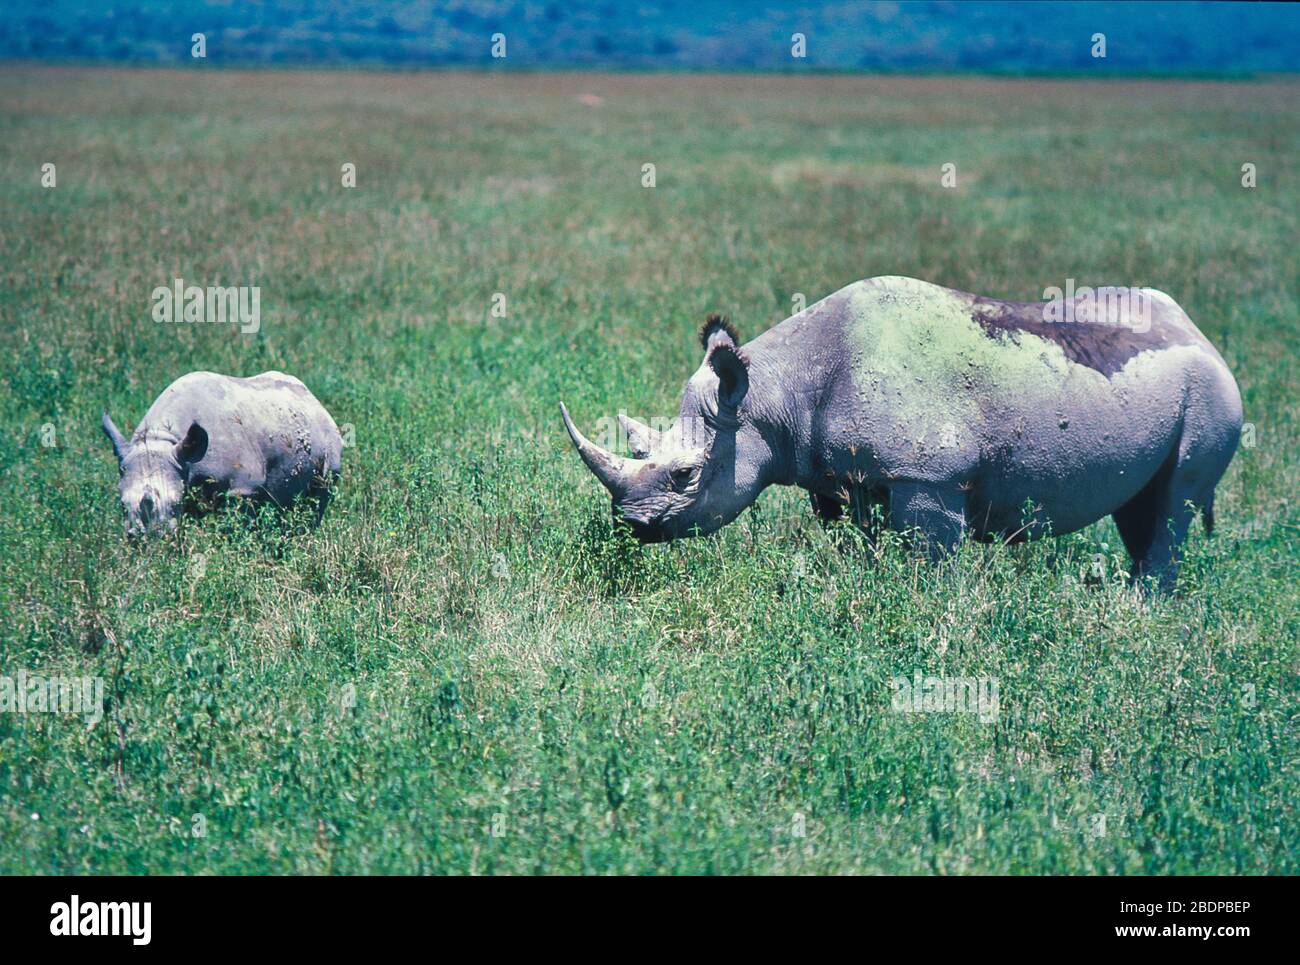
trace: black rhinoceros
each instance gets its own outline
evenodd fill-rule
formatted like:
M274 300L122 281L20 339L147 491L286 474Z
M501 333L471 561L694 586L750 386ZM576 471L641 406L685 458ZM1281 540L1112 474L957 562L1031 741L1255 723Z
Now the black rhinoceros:
M128 442L105 412L101 423L119 461L119 488L128 536L139 536L162 530L173 530L192 490L201 498L190 502L191 507L213 506L230 494L287 507L300 495L315 500L318 520L341 466L342 438L333 418L298 378L271 370L247 379L195 371L174 381L151 406Z
M985 541L1069 533L1113 513L1138 578L1150 574L1166 589L1175 579L1181 545L1196 510L1212 530L1214 490L1238 445L1243 411L1237 386L1222 357L1170 297L1153 289L1098 289L1059 305L994 300L892 275L852 283L742 346L732 326L713 315L701 331L705 360L686 385L678 417L662 432L620 415L635 458L623 458L586 440L560 403L567 430L586 464L611 493L616 514L646 543L711 532L732 520L769 485L797 485L809 491L815 511L827 520L878 502L895 530L919 529L934 554L954 546L963 532Z

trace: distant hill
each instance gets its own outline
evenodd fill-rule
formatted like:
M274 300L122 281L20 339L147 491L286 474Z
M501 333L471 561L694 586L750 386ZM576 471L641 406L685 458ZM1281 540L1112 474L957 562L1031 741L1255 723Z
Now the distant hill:
M515 68L862 70L1240 74L1300 69L1300 8L1293 4L972 2L723 2L719 0L634 0L599 2L472 0L441 4L344 0L263 3L162 0L6 0L0 8L0 58L151 63L190 63L191 34L205 33L208 64L341 64L405 66L476 65ZM506 58L491 57L492 34L506 35ZM806 58L791 57L792 34L806 36ZM1092 57L1093 34L1106 35L1106 58Z

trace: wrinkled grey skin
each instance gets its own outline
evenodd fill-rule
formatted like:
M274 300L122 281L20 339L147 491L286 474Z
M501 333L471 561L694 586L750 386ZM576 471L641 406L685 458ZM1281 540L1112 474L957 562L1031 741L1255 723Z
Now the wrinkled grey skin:
M213 508L231 494L287 508L299 495L313 499L320 519L341 466L342 438L334 420L299 379L272 370L250 378L236 378L209 372L194 372L177 379L154 402L128 442L105 412L101 423L119 461L119 488L128 536L139 537L174 530L191 494L190 508Z
M1043 323L1043 305L983 298L892 275L851 284L740 347L721 323L705 325L705 361L686 385L677 421L663 434L621 415L635 458L622 458L586 440L560 404L568 431L583 460L613 496L614 509L644 543L713 532L733 519L769 485L796 485L809 491L816 514L829 521L848 511L860 522L876 504L896 531L919 531L933 556L953 548L963 534L986 541L1066 534L1113 513L1133 563L1132 578L1152 575L1163 589L1174 585L1181 544L1198 510L1212 529L1214 489L1238 446L1242 411L1237 385L1219 354L1168 295L1146 288L1128 307L1106 304L1070 323Z

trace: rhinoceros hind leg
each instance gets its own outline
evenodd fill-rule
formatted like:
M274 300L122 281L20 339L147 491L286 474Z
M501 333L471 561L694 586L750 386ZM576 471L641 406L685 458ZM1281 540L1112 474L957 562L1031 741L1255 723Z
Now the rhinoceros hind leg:
M1159 592L1171 592L1175 587L1183 544L1193 519L1199 511L1207 510L1207 529L1212 525L1213 482L1207 487L1185 458L1175 450L1148 484L1132 499L1112 515L1133 562L1130 572L1130 584L1144 585L1145 578L1153 578Z
M889 488L889 526L899 532L918 530L924 542L924 547L932 559L937 560L955 550L966 528L966 492L957 487L939 488L929 484L894 483Z
M313 527L319 527L329 503L332 498L334 485L337 481L339 473L329 471L324 476L315 475L309 488L308 497L313 509Z

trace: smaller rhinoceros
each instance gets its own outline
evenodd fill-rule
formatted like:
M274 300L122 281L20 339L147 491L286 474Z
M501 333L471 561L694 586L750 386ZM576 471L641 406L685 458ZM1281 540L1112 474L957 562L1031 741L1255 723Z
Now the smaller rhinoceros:
M128 442L105 411L101 423L119 461L121 497L128 536L137 537L175 529L189 493L200 498L187 501L191 509L216 506L231 494L285 508L302 495L314 501L318 522L341 467L342 437L332 417L299 379L273 370L246 379L200 371L177 378L154 402Z

